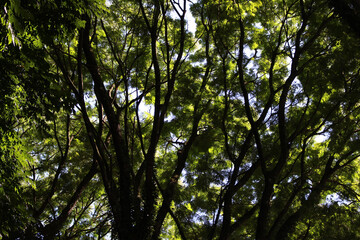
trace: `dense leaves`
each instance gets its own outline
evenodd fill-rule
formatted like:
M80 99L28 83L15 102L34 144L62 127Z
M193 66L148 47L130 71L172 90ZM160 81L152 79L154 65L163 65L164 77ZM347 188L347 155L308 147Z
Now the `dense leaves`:
M0 236L4 239L240 239L350 239L359 237L359 137L360 49L355 23L349 24L349 18L358 18L356 1L294 0L212 1L208 0L188 1L48 1L6 1L1 4L1 46L0 58L1 104L1 140L0 204L5 214L1 215Z

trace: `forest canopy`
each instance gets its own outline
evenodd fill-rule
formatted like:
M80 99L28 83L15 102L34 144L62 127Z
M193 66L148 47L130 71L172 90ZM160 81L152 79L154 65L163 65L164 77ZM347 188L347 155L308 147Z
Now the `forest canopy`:
M360 239L360 134L360 2L356 0L196 0L60 0L13 1L3 0L0 4L0 111L0 239L222 239Z

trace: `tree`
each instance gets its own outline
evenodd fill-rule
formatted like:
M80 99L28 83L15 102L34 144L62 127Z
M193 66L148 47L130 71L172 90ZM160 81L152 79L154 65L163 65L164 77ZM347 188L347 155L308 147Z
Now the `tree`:
M17 219L25 226L17 231L8 227L0 229L2 237L32 239L102 238L107 234L115 239L280 239L345 238L358 235L359 207L358 167L359 155L359 43L349 28L341 22L329 1L299 0L267 1L156 1L48 1L34 3L6 1L2 6L2 22L7 34L2 52L19 60L15 62L2 58L5 62L21 69L4 75L20 79L8 86L23 86L36 76L40 79L39 86L24 87L22 92L39 97L30 100L42 111L31 111L25 107L7 105L31 118L27 121L17 120L18 126L6 124L13 133L21 137L22 145L28 149L28 164L21 167L29 181L18 183L28 210ZM323 222L340 225L342 230L332 234ZM189 31L190 11L196 22L196 32ZM336 213L343 221L334 223L331 216ZM16 210L22 207L9 200ZM33 122L43 127L34 129ZM26 59L28 65L20 65Z

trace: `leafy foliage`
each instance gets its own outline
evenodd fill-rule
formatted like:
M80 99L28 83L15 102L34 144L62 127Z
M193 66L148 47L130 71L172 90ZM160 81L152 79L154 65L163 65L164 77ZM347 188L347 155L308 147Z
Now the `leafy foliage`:
M7 213L1 218L0 235L5 239L102 239L341 239L358 238L359 206L359 82L360 56L358 36L353 34L354 26L348 26L339 17L345 18L337 1L272 0L232 1L201 0L195 1L58 1L6 1L1 4L1 44L0 63L2 90L1 142L0 203ZM347 14L354 13L352 1L346 1ZM192 20L196 22L196 31L190 31Z

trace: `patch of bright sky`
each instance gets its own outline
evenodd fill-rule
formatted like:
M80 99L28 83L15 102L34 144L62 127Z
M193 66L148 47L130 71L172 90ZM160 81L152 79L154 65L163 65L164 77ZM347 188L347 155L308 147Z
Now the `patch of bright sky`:
M195 19L192 14L190 10L190 1L186 1L186 11L185 18L187 22L187 30L195 34L196 28L196 24ZM179 18L179 17L176 11L174 10L170 12L170 16L175 19ZM183 1L179 1L179 5L180 4L182 8L183 6ZM179 13L181 14L182 13L181 9L177 8ZM196 1L191 1L194 3L196 3Z
M322 133L324 134L319 134L314 136L314 141L318 143L320 143L324 142L329 139L330 135L329 133Z
M188 4L187 9L188 9L187 14L187 26L188 30L194 34L195 34L196 30L196 24L195 19L192 14L190 10L189 1L187 1L187 6ZM193 1L194 3L197 1Z
M328 206L332 204L336 203L340 205L348 205L352 202L341 198L341 196L337 193L333 193L326 196L326 198L325 203L324 203L320 205L324 205Z

